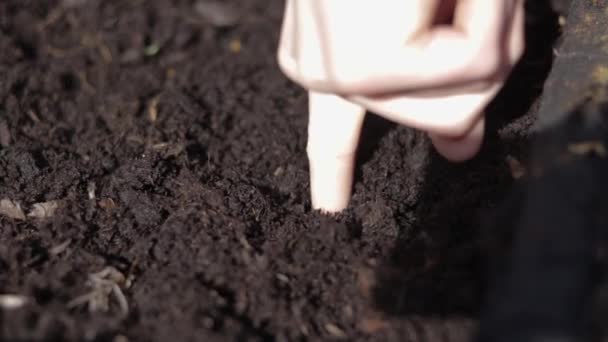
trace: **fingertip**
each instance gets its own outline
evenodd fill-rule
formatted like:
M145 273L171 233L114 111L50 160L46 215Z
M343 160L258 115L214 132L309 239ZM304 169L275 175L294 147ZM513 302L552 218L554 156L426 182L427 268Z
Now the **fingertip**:
M349 203L352 191L352 186L355 158L355 154L338 156L329 158L327 156L323 157L319 157L313 154L309 153L310 176L311 186L311 195L312 205L314 210L319 210L325 213L337 213L346 209Z
M438 153L451 162L464 162L469 160L476 156L480 150L483 142L485 123L483 119L476 123L476 124L472 130L463 137L455 138L432 134L428 134L434 146Z
M342 211L348 206L352 190L353 175L358 141L365 114L365 109L338 96L313 92L309 92L309 118L307 152L309 161L311 193L313 208L330 213Z

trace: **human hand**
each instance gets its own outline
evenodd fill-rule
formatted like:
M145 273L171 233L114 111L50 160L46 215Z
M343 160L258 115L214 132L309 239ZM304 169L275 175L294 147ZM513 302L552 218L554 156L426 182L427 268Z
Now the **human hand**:
M282 71L291 79L309 90L309 126L307 151L310 163L312 203L315 209L336 212L346 208L350 197L356 150L365 112L369 110L398 123L426 131L440 154L452 161L462 161L473 157L479 150L484 134L484 109L500 89L512 68L522 55L524 47L524 21L523 0L381 0L377 1L325 0L287 0L277 58Z

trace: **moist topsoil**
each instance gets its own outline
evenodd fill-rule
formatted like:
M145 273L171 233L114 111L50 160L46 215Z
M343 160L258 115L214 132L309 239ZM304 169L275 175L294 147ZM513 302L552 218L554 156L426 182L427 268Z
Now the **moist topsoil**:
M488 108L488 134L481 154L469 163L451 164L437 155L424 134L369 114L365 125L352 201L348 211L332 218L311 210L306 152L306 92L280 74L275 56L284 2L267 0L225 1L209 10L209 1L2 0L0 4L0 197L4 201L0 223L0 293L18 296L4 297L0 316L0 340L9 341L283 341L354 340L359 341L467 341L475 334L487 284L487 260L502 257L510 234L491 225L495 210L522 172L518 161L526 160L531 126L559 33L558 18L546 2L528 3L528 51L504 90Z

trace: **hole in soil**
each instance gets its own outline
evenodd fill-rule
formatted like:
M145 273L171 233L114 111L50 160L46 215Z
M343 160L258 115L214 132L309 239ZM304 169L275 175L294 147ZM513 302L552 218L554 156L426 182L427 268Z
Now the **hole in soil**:
M28 60L35 60L38 56L38 52L36 47L34 43L26 40L24 39L18 39L15 43L18 48L23 52L23 56Z
M206 161L207 160L207 156L206 149L199 143L195 143L188 145L186 148L186 152L189 160L196 162Z
M71 92L79 90L78 89L80 84L78 78L74 74L70 72L67 72L60 75L60 80L62 87L65 91Z
M377 148L380 141L389 131L397 126L396 124L385 119L373 113L366 113L360 140L361 142L358 148L357 157L357 161L358 167L356 168L357 172L355 176L357 179L360 178L360 169L359 165L364 164L372 158L373 154Z
M36 151L32 151L32 156L34 160L34 162L37 168L42 169L49 167L49 165L48 161L44 155L43 151L41 150L34 150Z
M41 305L44 305L48 303L52 300L54 296L52 291L48 288L35 288L33 292L37 302Z
M16 96L14 97L21 98L25 89L26 83L26 81L22 79L18 79L20 80L15 81L11 87L11 93Z

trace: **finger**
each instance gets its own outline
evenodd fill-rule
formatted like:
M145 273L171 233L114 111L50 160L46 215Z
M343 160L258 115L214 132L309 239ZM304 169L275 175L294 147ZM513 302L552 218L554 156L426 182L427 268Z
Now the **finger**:
M501 84L496 84L490 89L475 93L434 96L403 96L381 97L364 97L360 96L346 97L347 99L364 107L368 110L397 123L445 137L460 138L466 135L479 120L479 116L501 87Z
M521 2L514 0L493 1L481 0L461 0L456 6L455 26L436 26L403 46L386 44L382 49L365 46L365 48L355 45L356 39L352 39L350 44L330 44L333 49L329 68L333 74L336 91L345 94L374 94L394 92L420 88L452 87L473 82L490 83L506 76L508 69L514 62L508 52L511 41L505 33L510 29ZM342 28L339 21L332 24L330 32L339 32ZM381 47L384 37L376 36L377 45ZM346 32L341 32L338 37L345 36ZM516 4L508 6L504 4Z
M290 78L292 78L297 75L295 36L295 16L293 0L287 0L285 5L277 55L278 64L283 73Z
M509 38L510 42L509 47L510 58L514 64L520 60L525 50L525 10L523 2L519 1L516 5L515 13L511 28Z
M523 7L522 0L499 0L495 1L479 0L458 0L455 10L454 17L454 27L464 33L470 41L475 41L480 45L497 47L506 38L514 20L518 7Z
M317 82L326 79L327 71L325 67L324 48L325 39L323 36L324 27L319 17L324 10L320 3L314 0L295 0L294 6L296 21L295 37L296 45L296 50L297 72L299 76L305 78L305 82Z
M328 212L338 212L346 208L350 199L356 153L357 147L365 113L363 108L334 95L309 92L309 118L307 151L309 160L310 170L311 193L313 208Z
M462 162L473 158L479 151L482 145L485 128L485 120L481 116L480 118L471 130L464 137L458 138L454 138L433 134L428 134L436 150L445 158L454 162Z

